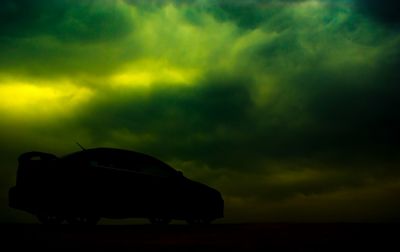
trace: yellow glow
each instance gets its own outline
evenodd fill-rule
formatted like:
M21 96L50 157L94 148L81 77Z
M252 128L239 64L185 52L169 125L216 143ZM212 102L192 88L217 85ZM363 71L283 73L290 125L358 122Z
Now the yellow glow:
M89 99L92 93L88 88L80 87L74 85L68 82L59 82L55 85L50 83L33 81L14 81L2 82L0 85L0 111L4 114L22 118L33 117L40 118L57 115L61 116L69 114L75 107Z
M143 72L124 72L126 73L121 73L114 75L111 79L113 84L116 85L125 85L144 86L149 86L154 80L153 76L149 73Z
M160 61L145 60L130 65L115 75L111 76L110 80L112 85L115 86L143 87L148 87L154 84L160 83L177 84L188 84L192 83L198 75L198 70L194 69L171 66L164 62Z

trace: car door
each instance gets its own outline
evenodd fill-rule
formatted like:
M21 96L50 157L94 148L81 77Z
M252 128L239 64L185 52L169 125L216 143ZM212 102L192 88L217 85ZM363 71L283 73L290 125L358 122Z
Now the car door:
M143 173L146 174L146 180L148 184L148 197L152 202L148 204L154 209L155 214L159 216L167 216L171 217L174 216L179 194L179 188L178 184L179 184L178 174L175 170L164 163L156 159L148 158L143 164Z

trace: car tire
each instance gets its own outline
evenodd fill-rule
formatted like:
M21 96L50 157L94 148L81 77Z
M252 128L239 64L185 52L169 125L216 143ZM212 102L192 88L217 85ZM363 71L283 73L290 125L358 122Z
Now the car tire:
M186 222L190 225L206 225L210 224L213 220L214 219L207 218L203 218L199 217L201 218L191 218L186 220Z
M150 223L156 225L168 225L171 221L171 219L170 218L160 217L152 217L154 218L149 218Z
M65 219L57 215L47 214L43 214L41 213L36 215L37 219L43 224L48 225L53 225L62 224L64 220Z
M96 225L99 221L102 218L95 216L70 216L67 218L67 222L72 225Z

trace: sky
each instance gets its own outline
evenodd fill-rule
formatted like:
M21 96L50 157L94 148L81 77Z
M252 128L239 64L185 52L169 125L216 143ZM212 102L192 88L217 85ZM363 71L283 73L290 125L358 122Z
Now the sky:
M225 199L225 222L388 222L400 220L400 139L399 135L400 79L400 4L395 0L180 0L34 0L2 0L0 8L0 222L33 220L28 214L7 207L7 191L15 182L18 155L33 150L53 153L60 156L79 150L78 142L87 148L110 147L129 149L153 155L181 171L188 177L218 189Z

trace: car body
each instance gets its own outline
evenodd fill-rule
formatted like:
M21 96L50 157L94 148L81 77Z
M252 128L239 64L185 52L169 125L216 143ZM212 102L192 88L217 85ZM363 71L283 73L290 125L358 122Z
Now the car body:
M95 148L79 151L59 158L51 154L40 152L29 152L22 154L19 158L16 186L11 188L9 192L9 205L14 208L26 211L35 215L44 223L60 223L66 220L70 223L96 223L101 218L148 218L153 223L167 223L172 219L185 220L191 223L207 223L215 219L223 217L224 202L220 193L216 190L203 184L191 180L165 163L151 156L137 152L126 150L110 148Z

